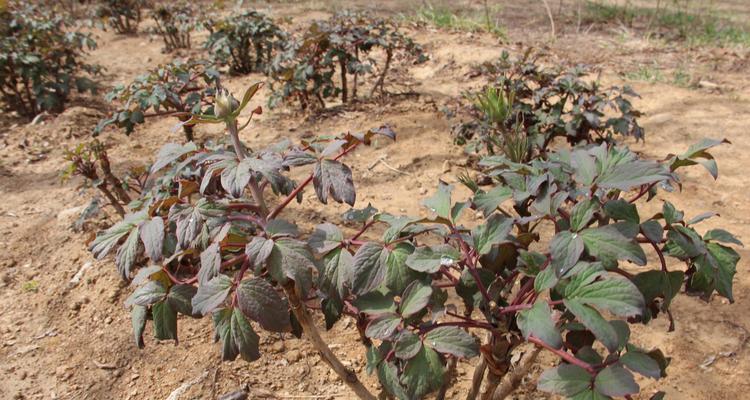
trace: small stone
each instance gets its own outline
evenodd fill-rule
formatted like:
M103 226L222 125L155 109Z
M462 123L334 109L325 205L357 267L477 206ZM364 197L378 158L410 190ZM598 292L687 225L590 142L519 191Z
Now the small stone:
M292 363L298 362L302 357L301 353L297 350L289 350L285 355L286 360L291 364Z
M445 160L442 165L442 171L443 173L447 173L451 171L451 167L452 167L450 160Z

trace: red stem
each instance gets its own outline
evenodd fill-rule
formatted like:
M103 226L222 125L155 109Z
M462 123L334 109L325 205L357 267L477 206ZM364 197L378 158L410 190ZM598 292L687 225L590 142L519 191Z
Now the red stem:
M584 369L591 374L594 375L596 372L595 368L591 365L577 358L571 354L566 351L560 349L556 349L552 347L543 341L535 337L530 335L527 340L528 341L546 349L550 351L558 356L570 364L578 366Z

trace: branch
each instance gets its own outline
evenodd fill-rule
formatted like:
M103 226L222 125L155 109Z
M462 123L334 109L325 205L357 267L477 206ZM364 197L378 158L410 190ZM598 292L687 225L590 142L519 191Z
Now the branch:
M269 213L267 219L269 220L274 218L296 197L313 179L313 172L308 177L287 196L281 203ZM333 160L337 160L347 154L358 146L360 142L357 142L337 155Z
M584 369L592 375L596 373L595 368L591 365L577 358L571 354L566 351L560 349L556 349L552 347L543 341L535 337L530 335L527 340L528 341L548 350L555 354L570 364L578 366Z
M492 400L503 400L517 389L523 378L527 375L534 364L542 348L538 347L523 361L524 362L519 364L501 385L497 387L492 396Z
M323 340L308 311L297 292L294 281L289 281L283 288L288 299L292 310L311 344L315 347L321 357L356 395L361 399L370 400L376 400L376 398L359 380L355 372L346 368L331 350L325 341Z

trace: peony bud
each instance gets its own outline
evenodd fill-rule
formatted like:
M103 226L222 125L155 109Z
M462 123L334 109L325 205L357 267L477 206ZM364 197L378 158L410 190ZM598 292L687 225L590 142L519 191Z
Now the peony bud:
M215 116L219 118L225 118L231 115L239 106L239 101L232 96L228 91L224 90L217 94L216 99L215 97L214 112Z

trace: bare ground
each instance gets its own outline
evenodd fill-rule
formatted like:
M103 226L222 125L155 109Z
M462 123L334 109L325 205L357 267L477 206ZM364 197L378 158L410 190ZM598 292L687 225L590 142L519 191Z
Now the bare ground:
M0 365L4 378L0 383L0 398L57 399L164 399L182 384L194 382L181 398L210 399L245 386L254 398L353 398L305 342L272 334L262 336L264 355L257 363L221 363L217 346L212 343L212 330L207 320L180 320L180 345L147 339L147 350L140 351L133 345L129 314L121 305L131 290L121 282L111 261L95 262L85 248L95 230L106 226L113 218L104 216L91 223L86 233L74 233L68 228L94 193L76 190L77 181L61 184L58 175L64 150L88 135L104 108L98 99L82 98L73 101L76 107L34 126L13 120L0 129L0 248L6 249L0 260ZM681 151L703 137L727 138L734 143L716 150L721 176L715 183L702 169L689 170L685 175L681 194L666 195L691 216L711 209L722 216L704 222L702 228L729 227L741 240L750 241L750 180L743 169L750 151L747 127L750 122L750 72L747 49L686 48L676 43L648 42L635 35L610 32L604 28L578 34L564 27L558 40L549 43L544 13L529 17L511 3L505 6L510 45L500 45L488 35L413 28L411 33L430 53L431 61L409 71L398 71L390 90L416 93L377 102L362 103L310 119L286 109L269 111L242 137L252 145L286 137L297 139L309 132L332 133L361 130L389 122L399 134L396 143L380 142L351 156L360 207L370 202L377 208L395 213L419 214L419 199L430 195L439 178L452 183L463 162L460 148L452 144L449 133L452 122L440 111L464 90L481 85L481 80L466 78L471 64L496 58L503 49L519 52L519 43L547 48L550 62L569 64L585 63L602 68L607 84L630 83L644 97L635 104L647 114L641 121L647 132L647 143L630 144L654 159ZM638 342L644 347L660 346L672 359L667 379L641 381L644 399L660 388L676 399L741 399L750 391L750 359L747 353L750 324L750 278L747 274L749 251L743 248L735 284L735 305L717 297L708 304L682 295L673 305L678 330L667 334L664 320L636 329ZM161 43L144 35L123 38L100 32L99 46L90 59L105 66L111 82L125 82L149 67L170 59L159 51ZM130 138L113 131L102 136L118 171L148 161L162 144L183 139L170 120L150 121ZM618 75L655 62L668 73L682 67L696 80L716 84L692 90L665 83L626 82ZM346 320L325 335L337 354L364 376L364 357ZM338 221L345 207L322 207L308 199L290 215L306 230L325 220ZM315 17L324 17L332 6L310 2L271 8L273 16L290 16L292 26ZM447 398L462 399L469 384L472 365L462 364ZM534 377L546 364L535 369L518 395L521 399L546 397L533 389ZM263 76L231 77L228 86L237 91ZM92 263L80 283L72 288L69 281L86 263ZM219 137L220 131L198 128L198 141ZM399 12L399 2L387 2L388 7ZM383 155L388 163L372 164ZM375 381L368 377L366 382L375 389Z

